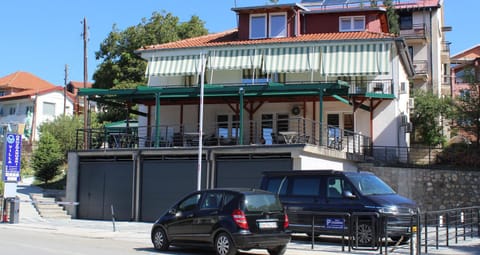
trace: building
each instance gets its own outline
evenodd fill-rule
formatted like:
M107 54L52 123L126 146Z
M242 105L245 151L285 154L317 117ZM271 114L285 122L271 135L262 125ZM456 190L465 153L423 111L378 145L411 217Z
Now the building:
M480 79L480 45L476 45L470 48L451 56L451 63L452 65L451 70L452 78L451 82L452 86L452 96L454 99L461 100L467 97L479 95L478 86ZM465 139L467 143L476 142L478 138L475 132L469 131L461 127L469 126L472 124L470 120L458 119L454 120L457 127L459 127L459 135ZM477 85L475 91L475 87L472 87L473 83Z
M413 62L415 70L415 75L413 78L413 88L431 92L439 96L445 95L449 96L451 91L450 80L450 47L450 43L446 39L446 32L451 31L451 27L445 26L444 15L444 0L410 0L408 1L395 1L395 8L399 14L400 36L404 37L408 46L408 50Z
M54 85L38 77L27 72L15 72L0 79L0 124L4 130L2 133L9 131L24 134L24 138L30 142L37 141L39 137L38 132L38 128L43 122L51 120L60 115L65 114L72 114L74 98L72 94L67 93L65 98L65 92L63 87Z
M91 88L93 83L89 82L88 82L84 84L84 82L72 81L70 81L66 86L68 92L75 96L74 113L74 114L78 115L83 114L84 110L84 102L83 98L80 98L76 96L80 88ZM93 110L96 111L96 109L94 106Z
M89 100L121 105L129 112L139 115L136 135L132 137L131 131L116 135L116 139L96 137L97 142L91 148L70 153L67 188L67 201L80 201L79 207L68 209L75 218L108 219L113 205L118 219L151 221L182 194L196 188L228 187L235 186L258 187L260 175L265 170L297 170L320 169L357 170L356 164L368 158L406 160L407 154L399 153L398 148L406 148L409 144L409 80L415 75L405 40L389 33L385 7L359 4L344 6L294 3L232 8L238 18L238 29L160 45L148 45L137 51L148 63L147 71L148 86L121 90L80 89L78 96L87 96ZM106 142L114 146L101 146Z

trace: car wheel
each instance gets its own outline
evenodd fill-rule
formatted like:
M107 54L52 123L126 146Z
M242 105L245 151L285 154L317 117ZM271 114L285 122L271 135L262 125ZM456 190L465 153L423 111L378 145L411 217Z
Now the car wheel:
M354 233L354 237L359 239L355 240L358 241L358 245L363 246L368 246L373 244L373 238L374 234L373 229L371 224L369 223L363 222L365 223L359 223L358 226L357 233Z
M216 254L219 255L234 255L238 252L232 240L228 234L224 232L218 234L215 240L215 246Z
M410 237L402 236L391 236L390 239L396 243L404 244L408 242L410 239Z
M153 234L152 237L152 241L155 249L160 250L167 250L169 246L169 242L166 235L165 231L161 228L160 227L155 229Z
M271 255L282 255L286 252L287 246L288 245L280 245L282 246L278 246L272 249L268 249L268 253Z

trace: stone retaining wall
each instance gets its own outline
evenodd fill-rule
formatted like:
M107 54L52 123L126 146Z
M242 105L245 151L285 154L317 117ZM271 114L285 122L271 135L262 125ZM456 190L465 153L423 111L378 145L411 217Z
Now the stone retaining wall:
M473 206L480 206L480 170L476 171L456 170L440 170L432 169L410 168L376 167L370 164L363 164L358 167L363 171L369 171L378 176L387 183L400 194L417 202L422 211L431 211Z

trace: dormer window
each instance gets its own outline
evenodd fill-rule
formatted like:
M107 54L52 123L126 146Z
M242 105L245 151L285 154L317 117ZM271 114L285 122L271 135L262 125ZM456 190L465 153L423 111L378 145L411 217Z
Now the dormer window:
M287 24L287 20L286 13L272 13L274 14L270 14L270 19L269 28L270 28L269 32L269 37L272 38L286 37L287 36L287 32L286 28Z
M287 14L282 12L283 13L260 14L254 14L250 15L250 39L278 38L287 36Z
M339 31L342 32L362 31L366 30L365 29L365 16L346 16L344 17L340 17L339 26Z
M259 39L266 38L267 34L267 23L266 14L257 14L255 15L251 15L250 18L250 39Z

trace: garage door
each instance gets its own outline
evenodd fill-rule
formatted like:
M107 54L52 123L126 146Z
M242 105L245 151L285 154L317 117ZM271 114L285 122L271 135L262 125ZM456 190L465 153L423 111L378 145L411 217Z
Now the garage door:
M154 221L174 203L184 195L197 189L197 176L198 162L195 160L144 160L143 165L141 192L141 221ZM203 188L205 187L206 173L206 163L202 163L202 182Z
M132 220L132 186L133 182L132 161L114 161L104 162L100 161L98 162L80 162L79 167L78 199L79 203L77 210L78 218L83 219L108 220L112 218L111 214L112 206L117 220Z
M259 188L261 179L262 172L267 171L284 171L292 170L293 162L291 158L266 158L264 159L224 159L216 161L215 187L244 187Z

